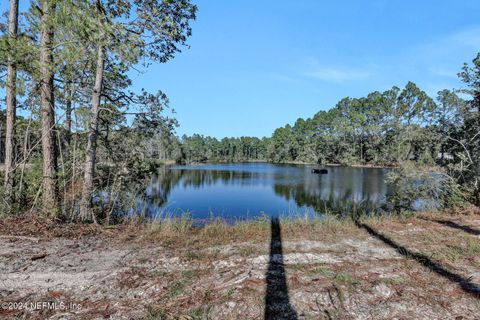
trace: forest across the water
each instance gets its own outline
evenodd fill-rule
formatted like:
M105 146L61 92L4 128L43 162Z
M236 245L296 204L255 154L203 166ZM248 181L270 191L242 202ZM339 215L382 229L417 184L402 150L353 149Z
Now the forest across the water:
M446 89L438 92L437 96L432 98L413 82L408 82L404 88L394 87L383 92L375 91L364 97L356 98L344 97L336 105L325 110L321 110L310 118L306 119L299 118L294 124L278 128L268 138L246 137L217 139L212 137L195 134L191 136L182 136L179 141L180 151L178 161L194 162L217 161L235 162L240 161L263 160L279 163L289 162L320 164L364 165L381 166L395 166L405 161L414 161L425 164L444 164L454 159L454 155L465 150L454 139L461 138L461 125L468 116L467 102L458 96L458 91Z

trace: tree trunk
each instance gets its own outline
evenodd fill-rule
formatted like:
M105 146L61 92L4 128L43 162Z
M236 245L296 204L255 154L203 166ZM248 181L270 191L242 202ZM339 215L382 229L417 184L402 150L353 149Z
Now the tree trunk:
M56 173L57 171L57 149L55 135L54 95L54 71L52 45L54 30L52 16L55 10L55 2L50 0L42 0L42 7L41 25L40 36L40 63L41 85L41 107L42 129L43 172L43 207L44 213L53 218L58 216L59 206L58 190Z
M105 56L105 49L101 44L98 48L98 54L96 68L96 74L92 97L92 106L90 118L90 126L87 144L86 153L84 179L84 183L81 203L80 206L80 219L86 221L92 219L96 224L96 218L91 209L91 197L94 187L93 180L94 180L96 156L96 146L98 131L98 125L101 96L104 70Z
M68 148L69 151L70 149L71 135L72 117L71 119L72 109L72 102L73 96L72 83L71 81L67 81L65 90L66 104L66 119L65 123L66 135L66 140Z
M14 198L15 168L15 156L14 152L15 146L15 132L16 110L16 67L15 62L11 56L9 56L7 64L6 102L6 126L5 149L5 178L4 182L5 190L5 199L7 206L7 211L10 212ZM10 0L10 7L8 29L9 44L16 40L18 31L18 0Z

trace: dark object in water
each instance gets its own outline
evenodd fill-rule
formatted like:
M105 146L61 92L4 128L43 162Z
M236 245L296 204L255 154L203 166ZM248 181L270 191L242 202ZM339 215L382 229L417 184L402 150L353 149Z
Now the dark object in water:
M312 169L312 171L311 172L315 174L328 174L328 170L326 169Z

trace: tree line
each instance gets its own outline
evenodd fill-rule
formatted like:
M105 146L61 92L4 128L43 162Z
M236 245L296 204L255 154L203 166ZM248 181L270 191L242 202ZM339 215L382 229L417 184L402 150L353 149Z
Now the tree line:
M455 93L447 90L440 92L437 100L438 104L415 84L410 82L401 90L397 86L383 92L372 92L365 97L357 98L344 98L328 111L320 111L309 119L298 119L292 127L288 125L274 131L272 138L272 144L270 156L273 161L296 161L325 164L342 164L346 165L361 164L367 164L388 166L397 164L402 161L411 160L431 163L436 160L441 149L441 145L438 141L440 116L438 105L454 108L461 108L461 101Z
M121 179L121 173L128 171L132 162L139 162L147 156L156 157L159 150L152 150L152 145L163 146L170 143L177 122L165 110L169 108L167 96L160 91L155 93L131 91L132 81L129 77L130 71L148 67L151 63L164 63L171 59L185 47L192 30L190 24L195 18L197 7L188 0L69 0L65 1L47 0L30 1L27 10L19 12L19 0L10 0L8 19L0 24L0 83L5 89L5 110L1 112L2 127L3 187L2 212L12 212L24 210L27 204L47 217L68 216L73 219L96 222L96 215L92 207L93 196L102 183L113 183ZM106 170L110 176L106 181L101 176ZM151 142L147 147L144 143L147 139Z
M212 137L195 134L191 136L183 135L179 142L180 149L179 158L176 162L189 163L204 162L208 161L221 162L263 161L267 161L267 155L268 138L247 137L231 138L224 138L220 140Z
M276 163L309 163L323 165L333 164L350 165L400 166L407 161L431 167L435 166L447 175L449 180L459 184L472 202L480 205L480 53L471 65L465 64L459 75L465 85L463 89L439 91L434 99L412 82L408 82L402 90L395 86L383 92L376 91L359 98L344 97L333 107L326 111L320 111L311 118L305 119L300 118L293 124L276 129L271 137L262 139L250 137L216 139L196 134L189 137L185 136L180 139L182 161L189 162L220 161L268 161Z
M404 89L394 87L383 92L375 91L362 98L343 98L332 108L326 111L320 111L311 118L306 119L300 118L292 125L288 124L275 130L270 138L247 137L218 139L197 134L190 136L183 136L180 140L183 158L188 162L223 161L264 160L279 163L283 162L325 164L394 166L403 161L410 160L432 163L452 157L447 151L451 151L453 143L446 139L459 123L459 116L463 117L466 103L454 91L444 90L439 92L436 100L432 99L413 82L408 82Z

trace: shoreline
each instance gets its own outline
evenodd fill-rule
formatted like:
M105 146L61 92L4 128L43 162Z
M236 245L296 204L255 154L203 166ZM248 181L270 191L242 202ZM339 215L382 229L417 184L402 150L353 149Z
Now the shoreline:
M327 164L321 164L306 162L291 161L289 162L274 162L266 160L246 160L242 161L215 161L197 162L182 164L178 164L174 162L165 165L191 165L196 166L194 165L217 164L231 164L254 163L266 163L280 165L299 165L325 167L336 167L367 168L390 169L399 168L399 165L386 165L362 164L356 164L348 165L331 163Z

